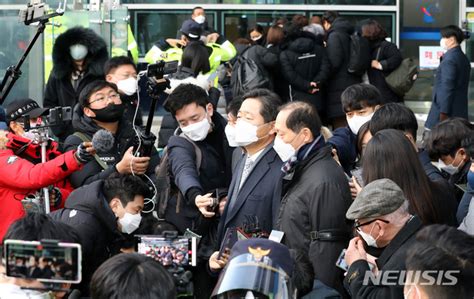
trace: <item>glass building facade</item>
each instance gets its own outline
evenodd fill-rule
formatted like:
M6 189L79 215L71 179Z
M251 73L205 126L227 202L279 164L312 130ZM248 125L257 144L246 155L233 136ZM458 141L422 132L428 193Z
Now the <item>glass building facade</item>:
M70 10L79 3L87 9L87 3L76 2L68 5L68 11L36 45L22 68L23 74L6 101L20 97L30 97L38 100L42 98L43 86L51 65L50 59L51 45L58 34L77 23L92 28L103 36L112 47L117 39L113 34L122 31L126 22L130 24L142 58L158 39L177 36L181 23L190 16L192 8L198 5L205 8L208 24L232 41L247 34L247 30L257 24L268 26L281 17L290 19L294 14L303 14L307 16L320 15L327 10L336 10L355 25L363 19L372 18L377 20L386 28L391 40L399 46L404 57L420 58L424 48L430 46L439 46L439 28L449 24L463 26L469 31L474 31L474 0L295 0L206 0L202 1L182 0L171 1L161 0L124 0L118 8L115 3L100 3L114 8L110 11ZM0 75L9 65L16 64L28 42L35 33L35 28L28 27L17 21L18 10L26 6L24 0L0 0L0 25L3 30L3 43L0 43ZM405 97L406 102L416 112L425 113L429 110L435 68L422 66L419 77L414 87ZM470 59L474 63L474 37L463 44L463 48ZM470 100L470 115L474 121L474 100ZM52 9L58 5L58 0L46 0ZM474 88L470 88L470 95L474 99ZM474 81L474 73L470 81Z

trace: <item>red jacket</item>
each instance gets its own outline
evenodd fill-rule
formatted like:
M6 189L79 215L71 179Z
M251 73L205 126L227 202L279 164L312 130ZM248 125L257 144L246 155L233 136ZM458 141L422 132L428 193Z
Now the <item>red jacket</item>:
M37 190L60 182L65 186L62 181L73 172L79 170L82 166L78 164L74 157L74 151L69 151L45 163L34 164L15 155L13 151L9 149L0 150L0 244L6 232L11 223L24 216L25 212L20 201L27 195L36 193ZM64 199L67 194L63 194Z

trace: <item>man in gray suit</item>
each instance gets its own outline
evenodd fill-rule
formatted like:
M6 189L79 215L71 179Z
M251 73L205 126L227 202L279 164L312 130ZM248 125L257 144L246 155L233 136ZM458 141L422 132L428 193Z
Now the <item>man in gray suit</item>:
M237 163L233 175L228 194L228 201L220 220L218 232L218 244L220 245L227 229L232 227L255 226L266 232L270 233L278 210L281 197L278 187L281 179L281 167L283 163L273 148L273 142L275 137L274 124L280 102L279 97L274 93L265 89L257 89L248 93L243 96L244 100L239 110L235 133L235 143L243 148L245 152Z

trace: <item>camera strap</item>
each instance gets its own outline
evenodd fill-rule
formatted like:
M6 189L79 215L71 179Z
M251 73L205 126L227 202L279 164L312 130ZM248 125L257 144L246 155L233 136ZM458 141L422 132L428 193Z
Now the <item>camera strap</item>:
M86 135L80 132L75 132L73 135L81 139L82 142L91 142L91 139ZM103 161L100 158L96 153L94 156L94 158L96 161L104 170L108 168L108 165Z

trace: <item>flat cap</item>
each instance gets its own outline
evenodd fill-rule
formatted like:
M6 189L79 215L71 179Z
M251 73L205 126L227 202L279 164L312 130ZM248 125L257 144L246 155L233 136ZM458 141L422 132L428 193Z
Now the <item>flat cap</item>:
M395 211L402 206L402 204L407 200L401 188L396 183L389 179L383 179L376 180L366 185L357 196L348 210L346 214L346 218L351 220L369 218L373 218L389 214Z

